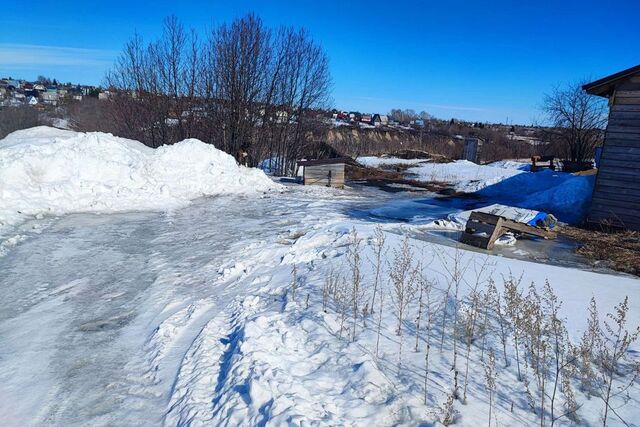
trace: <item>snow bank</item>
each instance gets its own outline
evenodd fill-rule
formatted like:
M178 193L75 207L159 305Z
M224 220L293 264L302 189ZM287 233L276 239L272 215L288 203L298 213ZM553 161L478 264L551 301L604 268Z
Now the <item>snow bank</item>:
M207 195L257 193L278 188L262 171L237 165L233 157L196 139L189 139L170 146L164 146L154 150L138 142L103 133L81 133L42 126L12 133L0 142L0 230L5 226L21 222L27 216L56 215L74 212L108 212L132 210L162 210L185 206L190 200Z
M364 166L378 168L386 166L399 165L414 165L424 163L430 161L427 159L403 159L395 157L362 156L356 159L357 162Z
M447 163L425 163L407 170L407 173L414 174L418 180L425 181L433 181L450 183L457 191L466 192L475 192L506 179L524 172L518 169L480 165L464 160Z

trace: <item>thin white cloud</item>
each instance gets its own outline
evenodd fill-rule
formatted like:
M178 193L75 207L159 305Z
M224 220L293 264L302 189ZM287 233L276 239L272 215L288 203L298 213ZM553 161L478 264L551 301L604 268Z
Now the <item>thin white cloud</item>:
M114 58L117 56L117 52L107 50L89 49L69 47L36 45L26 44L0 44L0 67L7 68L14 68L38 66L100 66L107 66L113 63Z

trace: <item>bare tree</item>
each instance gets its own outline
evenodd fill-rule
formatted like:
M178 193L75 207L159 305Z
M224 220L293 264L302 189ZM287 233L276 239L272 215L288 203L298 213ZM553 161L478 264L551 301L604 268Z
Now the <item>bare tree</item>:
M251 14L217 27L202 39L195 31L185 29L175 17L166 18L161 38L146 44L137 33L128 41L105 81L114 94L109 102L111 115L120 135L139 140L152 147L173 143L185 138L196 137L234 155L240 163L256 166L261 159L275 159L275 171L279 174L292 174L295 170L295 161L303 155L323 122L315 117L314 110L328 106L331 81L326 53L304 29L284 28L273 30L265 26L258 16Z
M602 140L603 134L602 130L606 124L607 119L606 112L606 104L602 99L589 95L581 89L582 84L571 84L564 86L558 86L545 96L542 108L550 124L554 128L551 132L552 137L558 140L564 150L564 154L567 159L576 162L586 161L593 156L594 149Z

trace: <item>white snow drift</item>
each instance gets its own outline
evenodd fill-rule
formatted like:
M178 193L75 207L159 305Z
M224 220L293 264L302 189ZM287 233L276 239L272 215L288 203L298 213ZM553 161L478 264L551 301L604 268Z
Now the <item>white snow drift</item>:
M139 142L103 133L78 133L43 126L15 132L0 141L0 230L8 224L14 224L31 216L77 212L108 212L134 210L163 210L183 206L193 199L209 195L248 193L257 193L279 188L262 171L237 165L233 157L196 139L188 139L173 145L152 149Z

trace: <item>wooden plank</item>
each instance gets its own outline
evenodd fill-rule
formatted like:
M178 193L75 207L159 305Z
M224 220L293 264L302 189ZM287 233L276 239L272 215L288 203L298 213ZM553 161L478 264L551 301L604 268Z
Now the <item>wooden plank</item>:
M616 119L610 118L608 123L608 127L612 127L617 128L617 127L630 128L630 127L640 129L640 120L638 119L627 119L629 118Z
M640 105L640 97L620 97L616 96L614 99L614 105Z
M607 175L610 179L612 176L623 177L639 177L639 173L636 169L627 167L621 167L612 165L602 164L598 172L600 174Z
M640 202L640 194L638 194L637 189L635 194L630 192L624 193L621 191L624 189L615 189L613 190L609 187L597 186L593 193L593 198L599 198L604 201L609 200L619 200L638 203Z
M487 249L491 250L494 246L497 239L504 234L505 231L501 224L505 223L503 218L499 218L496 223L494 229L493 233L490 235L488 244Z
M512 230L527 234L545 238L546 239L555 239L558 235L554 232L548 231L543 229L514 221L508 219L504 219L503 228Z
M640 117L640 111L620 111L614 110L612 109L609 113L609 120L614 119L636 119Z
M616 105L614 104L610 109L611 112L636 112L640 111L640 105Z
M605 138L605 146L609 145L619 147L640 147L640 134L634 134L616 133L607 131Z
M598 180L596 184L596 188L594 194L597 192L602 192L606 194L617 195L617 194L640 198L640 181L634 186L630 186L626 185L622 187L617 186L613 185L608 185Z
M612 177L607 174L603 174L600 172L598 173L597 184L600 185L607 185L613 187L619 188L630 187L634 185L632 184L638 180L628 177L622 179L618 179L618 177Z
M466 244L484 249L487 249L489 242L489 238L487 237L474 235L469 233L463 233L461 240L461 242Z
M621 197L611 198L607 197L603 197L602 193L596 193L592 199L592 206L595 207L600 206L607 207L611 207L611 209L620 208L633 209L637 211L640 216L640 204L638 201L628 200L623 199L624 195Z
M607 126L606 132L609 133L635 134L639 136L640 138L640 126L621 126L615 123Z
M500 217L495 215L489 214L482 212L477 211L473 211L471 214L469 219L484 222L490 224L497 224L497 223L500 218Z
M640 158L640 145L637 147L628 146L626 147L620 147L613 145L605 144L602 151L602 157L607 156L624 156L626 159L628 155L633 157L637 156Z
M636 98L640 99L640 90L616 90L615 93L615 97L618 98Z
M613 185L622 186L627 186L629 182L633 183L633 182L637 181L638 177L635 173L628 174L623 171L614 169L607 168L609 169L601 169L598 173L600 179L605 179L609 183L613 182L612 186Z
M488 224L480 222L469 220L471 221L467 221L466 228L466 232L477 233L487 233L488 236L493 232L495 228L495 224Z
M635 170L640 174L640 162L633 160L634 159L625 160L625 157L620 156L616 157L608 156L604 157L603 155L600 162L600 169L611 168L621 168Z

